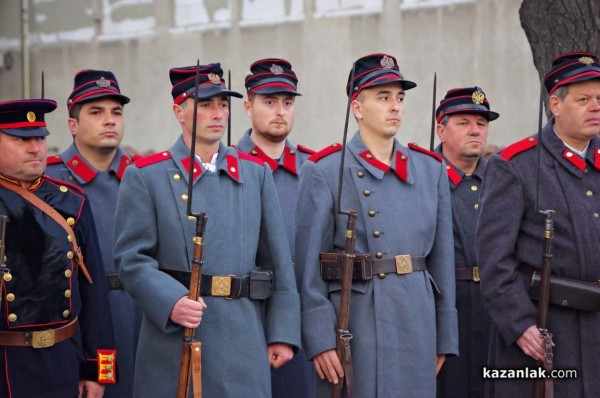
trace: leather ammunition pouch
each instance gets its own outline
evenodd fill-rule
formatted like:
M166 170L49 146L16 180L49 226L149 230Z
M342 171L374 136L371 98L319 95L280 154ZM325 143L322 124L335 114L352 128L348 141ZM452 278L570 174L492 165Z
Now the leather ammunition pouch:
M272 295L274 284L272 270L256 269L247 274L242 276L232 275L222 276L203 274L201 276L201 282L200 295L205 296L222 297L228 299L235 299L245 297L255 300L263 300L268 299ZM168 274L177 280L185 286L189 286L191 272L187 271L160 269L164 272Z
M405 255L398 255L394 257L374 259L371 253L354 254L353 272L352 277L353 282L368 281L375 275L384 278L385 274L392 273L400 275L406 274L418 271L426 271L426 266L425 257ZM320 269L322 279L329 282L339 282L341 279L341 274L343 259L343 253L339 252L331 252L329 253L320 253Z
M550 295L549 299L550 303L562 307L594 312L600 312L600 286L596 283L582 281L570 278L552 275L550 278ZM540 271L536 271L531 275L529 297L538 301L541 285L541 275Z

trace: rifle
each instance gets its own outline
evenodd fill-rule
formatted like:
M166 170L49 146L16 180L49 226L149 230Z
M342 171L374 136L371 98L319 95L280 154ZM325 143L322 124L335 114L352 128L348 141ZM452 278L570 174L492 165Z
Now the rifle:
M200 295L202 268L204 263L203 259L204 241L203 235L207 220L206 212L193 213L191 208L192 202L196 135L197 117L198 92L199 76L199 59L196 68L193 123L192 124L192 131L191 154L188 181L188 190L187 213L188 217L195 217L196 223L196 232L193 238L194 247L188 299L197 301ZM182 352L177 398L188 398L189 392L190 378L193 385L193 398L202 398L201 375L201 342L194 339L195 328L185 328L183 337Z
M537 361L538 367L542 367L549 373L553 370L553 360L552 335L547 328L547 322L550 292L551 263L552 253L553 226L555 210L539 210L539 183L541 163L542 116L543 110L543 84L540 96L540 102L538 120L538 157L537 174L536 197L536 212L545 216L544 235L544 246L542 256L542 266L538 307L538 313L537 326L542 338L545 352L543 361ZM534 398L553 398L553 381L549 378L539 378L535 380L533 395Z
M232 119L231 112L231 106L232 102L231 100L231 96L228 96L228 104L229 112L228 116L227 137L227 147L231 146L231 117ZM231 72L232 71L228 70L228 90L231 90Z
M6 268L5 259L5 238L6 226L8 217L5 215L0 215L0 276L3 276L4 273L11 272ZM0 281L0 300L2 296L2 284Z
M332 388L332 398L340 398L345 383L348 393L348 397L352 397L353 383L353 373L350 342L353 336L348 330L351 292L354 258L357 212L354 210L341 210L341 200L344 165L346 146L349 116L352 94L354 87L355 65L354 63L351 73L346 116L342 148L338 186L338 192L336 204L337 214L348 216L346 231L345 249L342 255L342 263L340 301L339 310L337 316L336 343L336 353L344 369L344 376L339 380L338 384L334 384Z
M433 94L432 115L431 127L430 138L430 144L429 148L431 152L434 150L435 131L436 123L436 95L437 77L437 73L434 73Z

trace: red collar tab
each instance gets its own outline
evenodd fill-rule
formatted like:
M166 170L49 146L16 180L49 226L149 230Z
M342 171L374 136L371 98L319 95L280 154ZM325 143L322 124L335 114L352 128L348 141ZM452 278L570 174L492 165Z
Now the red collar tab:
M538 144L538 139L533 137L529 137L524 139L510 145L506 148L500 152L500 155L503 159L508 160L512 159L514 156L518 154L534 147Z
M276 170L278 166L278 163L273 159L263 152L258 146L254 146L250 152L251 155L259 158L260 159L264 162L268 164L272 171Z
M598 170L600 171L600 147L596 147L595 149L594 147L594 167Z
M126 167L132 164L132 160L126 155L122 155L120 161L119 167L116 176L119 181L121 180L125 171Z
M447 174L449 178L449 179L454 185L458 185L461 182L462 178L460 174L451 166L447 164L446 166Z
M202 173L202 169L201 166L195 158L194 160L194 165L193 178L194 182ZM190 170L190 158L189 156L181 160L181 162L184 167L186 171L188 176L189 176Z
M367 150L360 153L359 156L372 166L380 170L385 173L390 169L390 166L389 166L375 158L375 156L368 150Z
M296 160L296 154L293 148L285 146L282 156L283 156L283 168L292 174L297 175ZM279 165L277 161L273 159L269 156L258 146L254 146L250 152L250 154L254 156L259 158L269 165L272 171L275 171Z
M307 160L310 161L315 162L315 163L321 159L331 154L339 151L342 150L342 145L338 143L334 143L334 144L328 146L310 156Z
M396 160L395 167L394 171L398 178L405 182L408 180L408 156L404 154L398 150L396 153Z
M97 173L96 171L89 166L77 155L73 155L70 159L68 159L65 163L71 170L74 173L86 183L88 183L94 179Z
M578 155L574 153L570 150L566 148L563 152L562 157L567 160L574 165L581 171L584 171L586 167L586 163L584 159L583 159Z
M227 170L226 170L229 175L235 180L239 183L240 179L239 162L237 157L232 155L226 155Z

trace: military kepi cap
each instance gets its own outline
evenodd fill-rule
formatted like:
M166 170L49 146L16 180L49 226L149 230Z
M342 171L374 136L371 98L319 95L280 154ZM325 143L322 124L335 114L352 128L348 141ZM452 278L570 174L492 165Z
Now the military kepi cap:
M436 111L436 119L439 124L444 116L458 113L479 114L487 118L488 121L492 121L498 118L499 114L490 110L490 105L484 92L480 87L476 87L458 88L449 90L444 98L440 103Z
M350 90L352 71L350 72L346 89L347 95L351 95L353 101L363 89L389 83L398 82L404 90L408 90L418 86L414 82L406 80L400 72L396 59L393 56L381 53L376 54L371 54L358 59L355 63L355 71L353 88Z
M547 90L550 95L558 88L565 85L592 79L600 79L600 65L597 54L589 52L574 52L560 55L553 60L552 69L544 78L544 83Z
M250 67L251 74L247 75L245 81L245 85L248 95L257 94L289 93L296 96L301 95L297 90L298 79L295 73L292 69L291 63L283 59L269 58L256 61Z
M207 100L215 96L230 96L242 98L242 94L227 89L223 77L223 71L220 66L220 63L212 63L214 64L202 65L199 66L198 87L198 100ZM172 94L175 104L182 104L186 99L194 97L195 89L195 82L197 66L188 66L186 67L179 67L170 69L170 79L172 86Z
M106 97L112 97L122 104L126 104L130 102L129 98L121 94L119 85L114 74L109 71L93 70L88 69L79 71L75 76L74 81L74 88L68 98L67 104L69 109L78 103L82 103L93 100L97 100Z
M48 99L24 99L4 102L0 102L0 131L11 136L26 138L39 137L47 136L49 133L46 127L45 114L51 112L56 109L57 105L55 101Z

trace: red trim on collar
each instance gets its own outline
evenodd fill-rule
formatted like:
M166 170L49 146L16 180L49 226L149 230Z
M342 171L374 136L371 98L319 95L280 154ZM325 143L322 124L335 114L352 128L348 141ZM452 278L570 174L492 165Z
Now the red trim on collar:
M500 156L505 160L509 160L513 157L518 154L534 147L538 144L538 139L533 137L529 137L524 139L510 145L500 152Z
M289 172L295 175L297 175L296 161L296 153L294 149L292 148L285 147L283 154L283 168Z
M595 155L594 156L594 167L598 170L600 171L600 147L595 147L597 148L594 148Z
M462 178L458 172L451 166L450 165L446 165L447 174L450 180L454 185L458 185L461 182Z
M562 157L577 167L580 171L584 171L586 167L586 163L584 159L583 159L578 155L574 153L570 150L569 149L565 149L562 154Z
M227 173L234 179L239 182L239 165L238 158L232 155L226 155L227 169Z
M120 180L121 180L125 171L126 167L127 167L133 162L126 155L122 155L121 158L118 170L116 176L120 182Z
M408 156L404 154L400 150L396 151L396 156L395 173L398 178L405 182L408 180Z
M372 166L373 166L385 173L390 170L390 166L389 166L375 158L369 150L367 150L360 153L359 156Z
M202 170L201 166L195 158L194 160L194 166L193 179L194 181L202 174ZM181 160L181 162L189 176L190 170L190 158L189 156Z
M89 167L78 155L74 155L64 163L69 166L74 173L79 177L86 183L88 183L94 179L96 175L96 171Z
M136 160L135 165L140 168L142 168L162 161L167 160L173 158L169 151L162 151Z
M251 150L249 154L256 157L260 159L264 162L268 164L272 171L276 170L278 166L278 163L273 159L266 154L262 149L257 146L254 146ZM256 154L253 153L256 152Z

